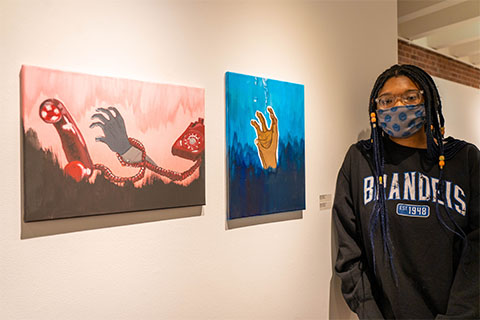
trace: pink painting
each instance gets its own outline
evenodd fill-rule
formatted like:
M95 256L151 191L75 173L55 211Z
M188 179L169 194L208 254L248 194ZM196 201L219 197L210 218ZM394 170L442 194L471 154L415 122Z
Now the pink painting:
M21 95L23 130L24 218L26 222L43 220L102 214L199 205L205 204L204 154L204 89L105 77L53 70L23 65L21 72Z

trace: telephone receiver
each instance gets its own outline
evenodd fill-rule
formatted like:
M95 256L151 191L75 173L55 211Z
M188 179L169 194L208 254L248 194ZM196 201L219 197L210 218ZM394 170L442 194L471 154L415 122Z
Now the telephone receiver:
M64 152L68 162L64 169L65 172L78 182L91 176L94 166L90 156L84 139L73 118L63 103L57 99L47 99L41 103L39 110L40 118L45 122L54 126L60 138Z
M54 126L60 138L64 152L68 161L64 169L67 174L77 181L89 178L92 174L97 165L94 165L89 154L87 146L84 139L73 118L64 103L57 99L47 99L41 103L39 110L40 118L45 122ZM171 151L173 155L186 159L194 161L200 160L204 150L204 118L198 118L198 120L191 123L181 135L177 139L173 145Z

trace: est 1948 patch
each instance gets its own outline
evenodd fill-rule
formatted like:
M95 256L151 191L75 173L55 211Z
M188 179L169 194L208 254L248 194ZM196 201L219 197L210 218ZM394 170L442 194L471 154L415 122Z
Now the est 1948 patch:
M396 212L398 215L414 217L418 217L425 218L429 216L430 214L430 207L426 205L415 205L398 203L396 208Z

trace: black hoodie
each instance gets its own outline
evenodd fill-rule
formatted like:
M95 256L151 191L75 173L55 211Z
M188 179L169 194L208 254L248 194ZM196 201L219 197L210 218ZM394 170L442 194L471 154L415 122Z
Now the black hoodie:
M342 291L348 305L362 319L479 319L479 292L479 219L480 152L474 145L466 143L447 161L443 170L445 202L452 217L465 233L468 241L465 254L461 255L464 242L461 238L445 228L436 213L436 195L439 173L438 160L434 161L428 159L426 150L400 146L386 137L383 141L385 158L384 177L386 192L390 235L393 246L393 260L398 280L396 285L391 271L390 264L384 253L381 232L377 226L374 237L375 245L376 269L373 273L373 261L369 235L369 221L375 197L372 158L371 150L365 150L366 142L360 142L350 147L338 176L333 211L333 216L338 238L338 252L335 269L342 281ZM441 200L439 207L440 217L450 229L456 229L449 219ZM454 139L447 139L447 145Z

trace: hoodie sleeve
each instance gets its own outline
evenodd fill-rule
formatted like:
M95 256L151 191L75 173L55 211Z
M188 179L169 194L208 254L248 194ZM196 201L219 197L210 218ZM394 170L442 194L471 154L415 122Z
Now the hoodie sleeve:
M467 231L467 246L466 251L461 257L451 289L448 303L446 315L437 315L436 319L480 319L480 313L479 308L480 300L479 261L480 257L479 248L480 197L479 195L480 177L479 173L480 167L480 153L476 147L472 146L469 151L470 181L470 199L467 205L467 212L469 219L469 224L470 228Z
M335 266L335 270L342 282L341 289L344 297L350 309L358 315L360 319L384 319L373 296L370 281L366 271L367 263L363 249L360 230L358 230L352 197L352 186L350 182L350 173L352 153L354 147L352 145L347 155L338 175L333 208L332 212L337 236L338 249Z

